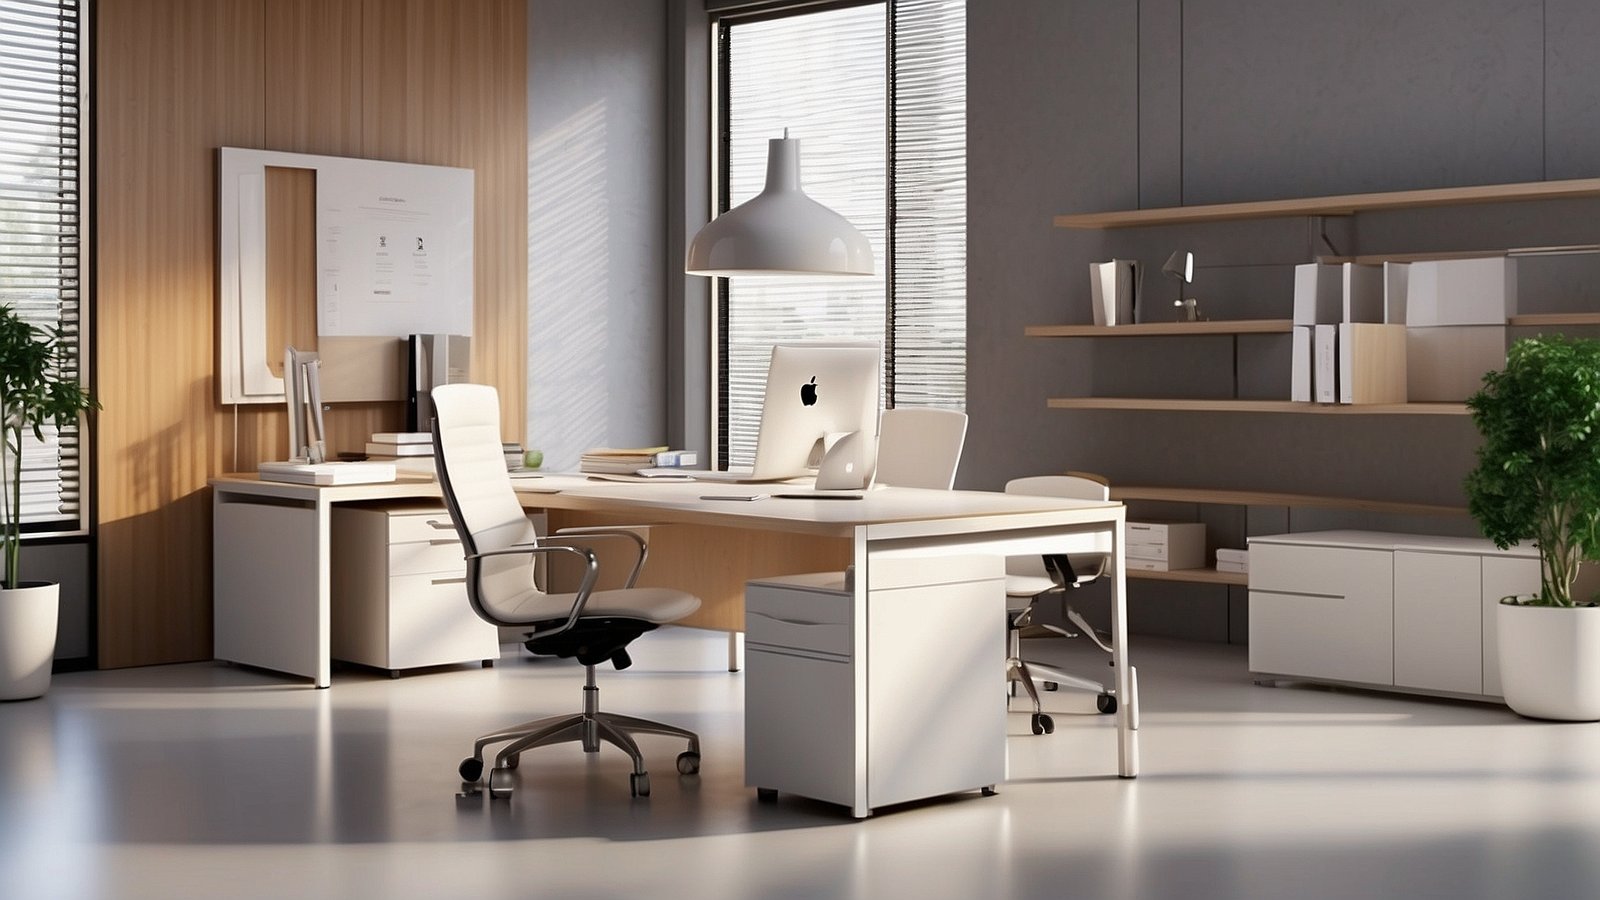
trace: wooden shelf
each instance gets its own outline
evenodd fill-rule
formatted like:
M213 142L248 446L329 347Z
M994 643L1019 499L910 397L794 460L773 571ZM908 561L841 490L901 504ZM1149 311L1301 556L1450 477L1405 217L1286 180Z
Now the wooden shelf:
M1507 323L1514 327L1535 327L1581 325L1600 325L1600 313L1559 313L1555 314L1533 314L1512 316Z
M1188 322L1166 322L1144 323L1116 326L1072 325L1035 325L1024 328L1027 337L1140 337L1174 335L1223 335L1269 333L1289 333L1292 328L1292 319L1264 319L1260 320L1231 320Z
M1074 398L1052 398L1047 401L1048 407L1054 409L1174 411L1195 412L1235 412L1348 415L1468 415L1465 403L1334 404L1322 404L1288 401L1216 399L1173 399L1078 397Z
M1248 586L1248 577L1247 573L1220 572L1213 568L1205 568L1164 571L1129 569L1125 572L1129 579L1135 579Z
M1089 213L1057 216L1053 219L1056 228L1101 229L1294 216L1349 215L1362 212L1484 203L1592 197L1600 196L1600 179L1575 179L1570 180L1429 189L1307 198Z
M1141 500L1226 505L1299 507L1337 509L1392 514L1439 516L1467 516L1467 509L1462 507L1289 493L1147 486L1112 486L1111 497L1125 502Z

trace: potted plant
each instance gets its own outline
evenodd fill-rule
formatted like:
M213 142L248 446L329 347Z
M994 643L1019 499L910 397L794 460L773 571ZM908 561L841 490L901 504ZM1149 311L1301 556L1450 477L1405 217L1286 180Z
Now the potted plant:
M25 429L31 429L41 440L43 424L67 425L98 404L77 380L62 375L65 348L60 330L45 330L20 318L11 307L0 306L0 432L3 436L3 451L0 455L0 510L4 510L0 546L5 555L4 580L0 584L0 700L19 700L41 696L48 688L57 630L59 584L20 580L19 568L21 537L21 475L20 452Z
M1589 721L1600 719L1600 610L1591 599L1573 596L1580 564L1600 554L1600 341L1541 336L1516 342L1509 351L1505 370L1486 374L1483 386L1467 403L1483 439L1477 465L1464 482L1470 510L1486 537L1502 549L1530 540L1539 551L1541 577L1538 595L1503 598L1496 611L1503 694L1512 710L1529 717Z

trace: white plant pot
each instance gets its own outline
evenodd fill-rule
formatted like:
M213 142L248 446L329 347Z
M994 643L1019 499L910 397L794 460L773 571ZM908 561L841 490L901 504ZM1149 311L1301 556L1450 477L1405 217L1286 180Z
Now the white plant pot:
M25 582L17 589L0 589L0 701L29 699L41 696L48 690L56 640L60 585L52 583Z
M1497 608L1498 643L1503 694L1509 707L1521 715L1534 718L1574 721L1600 721L1600 607L1557 608L1501 604Z

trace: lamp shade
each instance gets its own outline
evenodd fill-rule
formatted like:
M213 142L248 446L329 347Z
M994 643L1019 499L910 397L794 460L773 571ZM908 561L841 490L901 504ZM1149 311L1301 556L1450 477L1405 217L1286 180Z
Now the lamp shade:
M689 245L685 269L688 274L712 276L783 275L871 276L875 271L871 244L847 219L804 194L800 181L799 140L785 137L770 140L765 188L758 195L712 220L697 233Z

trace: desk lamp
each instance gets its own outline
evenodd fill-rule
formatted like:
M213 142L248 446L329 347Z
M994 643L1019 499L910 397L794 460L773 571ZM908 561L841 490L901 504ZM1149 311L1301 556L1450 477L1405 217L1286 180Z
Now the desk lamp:
M1199 318L1198 302L1195 298L1183 298L1184 286L1193 282L1194 256L1192 252L1182 251L1174 251L1169 257L1162 268L1163 273L1179 281L1179 294L1174 306L1184 310L1183 320L1196 322Z

